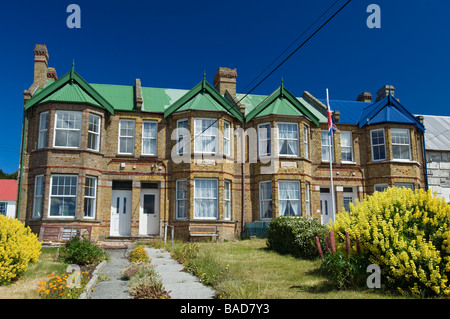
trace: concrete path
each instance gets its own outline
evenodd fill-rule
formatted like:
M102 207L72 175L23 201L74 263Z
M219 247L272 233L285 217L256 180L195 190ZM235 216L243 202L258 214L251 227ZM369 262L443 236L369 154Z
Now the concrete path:
M163 285L168 292L172 299L213 299L215 292L211 287L203 285L198 278L188 273L183 271L183 266L171 258L170 254L164 250L145 247L146 251L151 259L151 264L155 266L156 271L160 277Z
M106 280L97 282L96 286L90 295L90 299L130 299L133 297L128 294L128 281L120 279L120 273L129 263L128 258L127 260L128 249L124 248L120 249L112 249L107 251L110 257L108 262L100 272L100 276L110 277Z

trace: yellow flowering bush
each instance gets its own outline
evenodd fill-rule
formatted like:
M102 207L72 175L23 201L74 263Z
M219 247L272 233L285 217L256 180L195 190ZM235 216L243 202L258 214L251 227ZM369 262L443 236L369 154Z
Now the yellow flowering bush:
M34 263L37 262L41 252L41 244L38 240L37 236L33 233L29 227L25 227L23 223L16 219L10 218L0 214L0 285L7 284L18 279L20 275L26 271L30 262Z
M129 253L128 258L130 261L131 262L138 262L136 261L148 262L150 261L148 256L147 252L143 246L138 246L135 248Z
M355 254L357 247L355 243L359 242L361 253L368 255L370 262L380 266L382 280L386 287L396 289L398 292L421 296L440 295L450 295L450 287L448 281L450 270L450 206L442 199L432 195L430 191L419 190L413 191L409 189L393 187L383 192L376 192L371 196L366 197L362 202L350 206L350 212L343 212L337 215L336 221L329 226L335 229L338 250L345 250L345 232L347 231L353 245L351 249Z

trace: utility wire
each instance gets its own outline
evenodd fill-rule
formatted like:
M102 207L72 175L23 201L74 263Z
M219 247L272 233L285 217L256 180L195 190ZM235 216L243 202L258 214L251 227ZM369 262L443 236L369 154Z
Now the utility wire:
M290 58L312 38L324 27L340 12L352 1L349 0L343 5L315 31L305 40L292 52L282 61L267 75L261 80L247 93L238 101L231 106L230 108L226 108L226 112L239 105L241 101L245 98L258 87L270 76L278 69ZM340 0L337 0L318 18L292 43L267 67L249 84L253 83L265 70L266 70L282 55L301 37L336 4ZM219 121L219 119L223 117L223 115L215 120L200 133L196 135L190 140L191 144L195 139L196 137L201 135L212 126ZM185 146L186 144L182 145Z

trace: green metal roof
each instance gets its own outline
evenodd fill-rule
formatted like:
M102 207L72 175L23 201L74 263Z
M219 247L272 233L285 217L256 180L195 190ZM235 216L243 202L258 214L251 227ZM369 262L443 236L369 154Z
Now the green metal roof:
M109 102L113 106L114 110L121 111L134 111L134 87L132 86L117 85L103 84L91 84L91 86Z
M41 100L40 103L51 102L49 101L56 102L64 102L81 103L85 103L100 107L102 106L81 88L77 83L68 83L58 90Z
M159 112L164 112L167 108L184 95L189 92L189 90L175 89L160 88L146 87L142 87L142 92L143 104L142 108L144 111Z

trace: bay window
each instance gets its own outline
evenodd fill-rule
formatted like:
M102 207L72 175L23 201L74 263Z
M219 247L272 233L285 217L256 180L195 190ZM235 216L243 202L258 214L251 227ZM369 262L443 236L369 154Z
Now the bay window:
M99 151L100 141L100 125L101 117L98 115L90 113L89 115L88 134L88 143L87 148L95 151Z
M84 206L84 217L87 218L94 218L95 216L96 206L96 202L97 178L95 177L86 177L85 187Z
M75 217L76 211L77 191L78 179L78 175L52 175L51 178L50 194L49 217Z
M224 185L224 219L229 220L231 219L231 181L227 180L225 180Z
M196 178L194 181L194 218L217 219L218 215L218 179Z
M259 187L260 210L260 216L261 220L272 219L273 216L272 211L272 188L271 181L263 181L265 182L260 182Z
M204 153L215 154L217 151L218 123L216 119L200 118L196 118L194 121L194 131L195 135L194 140L194 151L197 153Z
M49 112L44 112L40 114L39 126L38 143L38 149L39 149L47 147L47 136L48 126Z
M404 160L411 160L411 151L410 138L410 134L408 129L391 129L391 139L392 145L393 159Z
M43 199L44 181L44 175L39 175L35 177L34 194L33 209L33 213L32 217L35 218L41 218L42 216L42 208L43 202L42 197Z
M271 128L270 123L266 123L264 124L259 124L258 127L258 148L259 156L270 156L271 154Z
M279 199L279 216L296 216L301 215L300 187L300 181L278 181Z
M298 156L299 154L298 149L299 145L298 123L278 123L278 155Z
M223 151L225 155L231 156L231 132L230 123L226 121L224 121L224 142L223 147L224 145L224 149Z
M82 112L70 111L56 111L56 115L54 137L54 146L56 147L79 148L80 146L81 131L82 119Z
M188 129L188 121L187 119L177 120L177 150L179 155L188 154L190 150L190 137Z
M377 130L373 130L370 132L371 134L372 158L373 161L385 160L386 158L385 142L384 129L379 129Z
M176 219L186 219L187 217L187 181L186 179L176 180Z

